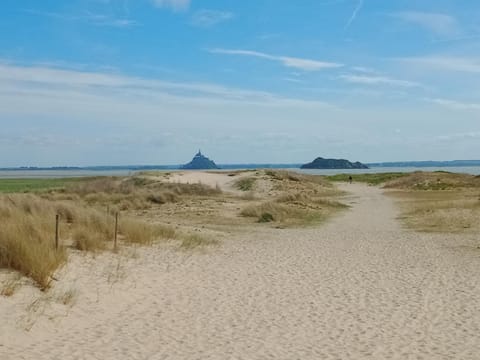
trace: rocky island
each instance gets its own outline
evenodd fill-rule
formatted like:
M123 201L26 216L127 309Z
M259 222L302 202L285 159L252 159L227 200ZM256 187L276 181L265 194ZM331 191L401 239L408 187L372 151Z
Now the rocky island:
M368 169L368 166L359 162L355 162L353 163L347 160L343 159L326 159L319 157L312 162L301 166L301 169Z
M207 157L202 154L200 150L199 151L194 157L191 162L183 166L182 165L182 169L189 170L204 170L215 169L219 169L219 168L215 163L215 162L211 160Z

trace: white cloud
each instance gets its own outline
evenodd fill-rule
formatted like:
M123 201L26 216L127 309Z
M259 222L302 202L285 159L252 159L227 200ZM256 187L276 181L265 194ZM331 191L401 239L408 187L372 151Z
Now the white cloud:
M284 77L283 80L288 82L297 83L304 83L304 81L297 79L299 78L288 77Z
M355 66L351 68L353 70L360 73L374 74L378 74L379 73L375 70L371 68L359 66Z
M65 21L83 21L95 26L100 26L117 27L121 28L130 27L138 25L138 22L127 18L121 18L100 14L96 14L88 12L81 15L73 15L69 14L52 12L48 12L33 10L24 11L30 14L42 16Z
M428 137L457 132L467 132L478 127L478 112L455 113L455 122L451 122L452 114L437 106L422 107L423 110L408 106L391 106L374 98L375 106L366 108L363 101L347 103L340 109L320 101L309 101L261 91L241 89L206 83L171 82L104 72L69 70L45 66L22 66L0 62L0 117L6 125L0 137L0 152L10 154L1 161L1 166L36 165L63 165L177 163L188 161L194 151L200 146L220 163L245 162L302 162L323 153L337 154L343 158L355 153L360 161L381 161L404 158L429 157L424 143L408 142L409 147L391 130L401 126L404 139ZM450 145L432 150L431 154L438 157L463 157L465 153L479 152L478 142L471 141L467 148L463 147L455 153ZM273 128L277 133L292 134L291 138L284 141L261 142L257 136L270 133ZM312 134L322 134L332 142L313 139ZM238 141L225 140L234 134ZM162 148L153 149L152 144L160 144ZM314 98L322 99L324 95L317 93ZM244 148L256 150L245 153ZM328 98L339 99L339 94ZM387 148L388 152L378 151Z
M442 36L449 36L458 35L461 31L456 19L449 15L439 13L419 12L409 11L411 12L399 12L391 15L403 21L417 25L437 35Z
M294 68L306 71L317 71L321 70L334 68L338 68L343 66L343 64L300 58L284 56L276 56L260 52L247 50L227 49L217 49L208 50L212 53L218 54L235 55L255 57L273 61L280 62L283 66L287 67Z
M202 27L210 27L222 22L228 21L234 17L233 13L224 11L210 10L205 9L196 12L192 17L191 22L192 25Z
M404 80L395 79L383 76L377 76L361 75L350 74L346 75L340 75L339 78L347 82L356 84L371 85L384 85L404 87L418 87L422 86L418 83Z
M479 104L475 103L467 103L449 99L435 98L437 99L428 99L426 100L430 102L450 109L457 110L473 110L475 111L480 110L480 102Z
M468 132L460 133L456 133L445 135L441 135L437 136L437 139L440 140L446 141L459 140L472 139L476 139L480 138L480 131L472 131Z
M425 57L420 57L404 58L400 59L400 61L414 65L424 67L429 69L433 69L457 72L476 73L480 73L480 58L455 57L453 56L427 56Z
M193 151L204 144L199 141L204 138L206 151L211 147L217 150L209 152L217 160L226 162L257 161L261 162L278 161L292 162L294 155L289 153L290 161L282 156L272 157L269 148L262 149L263 154L246 154L240 149L256 145L252 134L268 132L273 128L287 132L305 129L318 123L318 113L333 117L340 110L319 100L309 101L262 91L226 87L214 84L169 82L109 73L79 71L40 66L19 66L15 64L5 64L0 62L0 118L9 124L0 136L0 153L16 153L1 162L0 166L37 165L52 165L150 163L180 163L190 159ZM107 144L112 137L123 139L131 137L158 139L163 133L172 133L162 151L152 151L151 145L139 142L122 147L122 152L114 152ZM2 143L2 136L14 139L26 134L36 136L40 141L30 141L28 146L18 146L13 143ZM242 141L234 147L229 142L219 143L216 139L233 133L241 137ZM72 138L78 140L79 145L74 147L63 145L62 139ZM90 145L91 137L98 138L94 145ZM59 142L47 141L50 135Z
M240 102L279 106L297 104L324 106L328 104L317 101L307 101L279 96L268 92L225 87L220 85L204 83L183 83L154 80L109 73L78 71L41 66L19 66L0 62L0 93L6 94L31 95L54 98L70 95L82 98L93 96L115 97L120 94L130 95L147 98L158 97L178 102L190 101L195 102Z
M139 24L135 21L130 19L122 18L116 18L104 15L92 14L88 14L85 18L87 21L95 25L100 26L123 27L131 27Z
M184 11L188 9L190 5L191 0L152 0L153 4L158 7L165 8L170 8L174 10L175 11Z

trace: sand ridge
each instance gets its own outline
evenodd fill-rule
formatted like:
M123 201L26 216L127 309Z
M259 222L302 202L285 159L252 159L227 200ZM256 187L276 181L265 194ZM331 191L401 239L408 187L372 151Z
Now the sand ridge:
M214 188L218 186L223 190L234 191L233 184L237 180L245 175L240 174L236 176L228 176L228 173L221 171L210 171L210 172L190 170L190 171L185 170L183 171L176 171L170 174L162 180L173 183L180 183L191 184L200 183Z
M161 246L136 250L138 254L121 259L106 253L95 258L87 256L77 257L60 274L59 287L74 284L79 293L72 308L51 308L38 316L28 333L17 322L22 307L31 300L28 290L22 290L12 298L0 299L0 315L5 321L0 328L0 359L327 359L477 359L480 351L480 282L477 275L480 257L474 246L476 238L465 236L420 234L402 228L396 218L399 214L392 201L377 188L354 184L341 186L352 194L346 200L353 207L323 226L303 229L260 229L230 238L221 247L193 253L180 252Z

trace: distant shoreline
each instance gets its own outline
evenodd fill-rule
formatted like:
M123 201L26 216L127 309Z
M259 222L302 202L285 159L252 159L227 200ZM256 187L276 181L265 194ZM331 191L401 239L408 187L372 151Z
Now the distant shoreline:
M98 169L92 170L75 168L57 169L30 169L0 170L0 180L9 180L44 178L73 178L96 177L116 177L131 176L139 172L146 171L177 172L202 172L202 170L184 170L176 168L163 169L147 168L149 169L130 168ZM456 173L462 173L474 175L480 175L480 166L469 166L461 167L457 166L415 167L371 167L368 169L309 169L303 170L298 167L284 166L277 167L269 167L269 169L290 171L313 175L319 175L328 176L342 174L362 174L385 173L404 173L419 171L431 172L440 171ZM213 171L219 172L242 171L253 171L266 168L261 166L255 167L246 167L225 168Z
M182 165L121 165L119 166L107 166L63 167L10 167L0 168L0 171L118 171L137 171L160 170L182 170ZM371 168L406 167L420 168L439 167L475 167L480 166L480 160L455 160L451 161L414 161L392 162L365 163ZM289 164L262 164L248 163L246 164L219 164L220 170L256 169L264 168L269 169L298 169L303 165L299 163Z

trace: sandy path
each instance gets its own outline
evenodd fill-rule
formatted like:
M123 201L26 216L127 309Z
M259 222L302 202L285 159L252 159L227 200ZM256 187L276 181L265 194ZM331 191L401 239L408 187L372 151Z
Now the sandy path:
M179 183L192 184L201 183L209 186L214 188L218 186L223 190L233 191L233 183L239 179L243 177L248 176L248 174L240 174L234 177L229 177L227 172L220 172L190 171L176 171L171 173L171 175L161 180L174 183Z
M42 314L28 334L18 329L6 312L0 314L10 320L0 330L0 359L316 359L478 359L480 352L480 252L470 246L475 239L465 237L421 235L402 229L395 219L397 212L391 201L376 188L359 185L345 187L355 195L350 198L353 208L323 227L298 230L266 230L226 241L222 247L195 254L180 253L159 248L140 250L138 258L131 258L120 266L113 256L105 255L96 259L80 258L66 269L62 282L70 281L80 290L76 304L64 316L51 319ZM105 269L116 267L126 274L117 281L106 282Z

